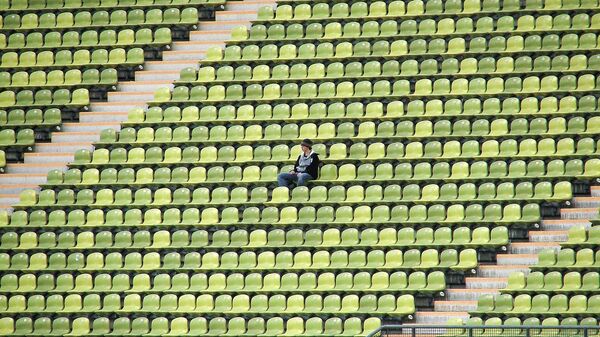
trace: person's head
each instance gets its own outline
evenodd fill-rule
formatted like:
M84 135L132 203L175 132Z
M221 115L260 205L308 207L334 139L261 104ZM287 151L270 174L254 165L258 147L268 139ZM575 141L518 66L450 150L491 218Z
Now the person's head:
M313 142L309 139L304 139L301 143L301 148L303 152L303 153L307 154L311 151L313 144Z

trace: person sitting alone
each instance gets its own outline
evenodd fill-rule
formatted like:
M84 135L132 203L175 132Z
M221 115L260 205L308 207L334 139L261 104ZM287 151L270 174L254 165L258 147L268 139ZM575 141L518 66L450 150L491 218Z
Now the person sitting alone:
M304 139L301 143L302 154L300 154L295 163L293 170L288 173L280 173L278 176L278 185L290 188L294 183L298 186L304 186L309 181L317 178L320 161L318 154L312 151L313 142L309 139Z

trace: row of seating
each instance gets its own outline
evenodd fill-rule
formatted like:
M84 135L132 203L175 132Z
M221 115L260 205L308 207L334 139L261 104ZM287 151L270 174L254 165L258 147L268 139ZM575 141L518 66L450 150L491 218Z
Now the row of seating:
M8 314L12 314L24 312L33 313L51 313L64 314L105 312L110 313L127 313L134 311L141 313L152 313L157 312L183 314L195 314L207 316L237 314L243 313L248 316L258 315L265 312L274 313L281 317L301 314L330 316L341 312L354 315L371 315L400 317L415 313L414 299L412 295L401 295L397 297L391 294L378 296L370 294L359 296L354 294L341 296L336 294L324 296L316 294L305 296L297 294L287 296L279 294L269 296L260 294L251 296L244 294L232 296L227 294L219 295L204 294L197 296L190 294L179 295L171 294L150 294L141 296L137 294L130 294L122 297L116 294L110 294L103 296L96 294L81 295L77 294L62 295L54 294L46 297L42 295L32 295L26 299L24 295L13 295L9 297L0 294L0 310Z
M61 50L54 53L51 51L42 51L37 54L31 51L26 51L19 54L15 52L7 52L2 54L2 58L0 64L0 69L11 72L26 70L33 70L39 68L44 69L57 68L61 69L76 68L89 65L127 67L138 66L144 63L144 51L140 48L134 48L126 50L122 48L116 48L111 50L103 49L96 49L91 51L86 49L79 49L74 52L70 50Z
M552 271L547 273L539 272L532 272L526 276L523 272L518 272L509 275L507 287L502 292L519 293L525 292L530 293L547 293L558 292L570 294L575 293L592 293L600 290L600 275L596 272L592 272L582 273L575 271L564 273L557 271Z
M486 335L490 334L503 336L515 334L522 334L529 333L533 335L543 335L548 332L564 334L594 333L598 331L593 328L599 324L595 317L587 317L580 319L573 317L567 317L560 319L556 317L548 317L541 320L536 317L526 317L522 321L520 317L492 317L488 318L484 321L481 317L471 317L466 322L455 320L451 321L452 325L488 326L488 328L477 329L472 329L473 334L480 335ZM469 332L462 329L456 329L462 333L457 336L466 336ZM499 326L504 324L505 328L489 328L491 326ZM580 325L581 329L573 328ZM583 327L588 328L585 333ZM456 334L448 334L448 336L454 336ZM543 330L538 327L547 328ZM525 328L531 328L534 327L525 331Z
M81 11L73 12L67 11L61 12L57 15L51 12L39 15L35 13L29 13L22 16L18 14L6 14L1 21L0 31L25 31L50 30L56 31L67 29L86 29L90 27L104 28L113 26L116 27L122 27L129 26L139 28L146 26L169 25L179 24L184 25L194 25L198 23L198 9L194 7L189 7L181 10L178 8L171 8L163 10L158 8L145 10L143 9L134 9L126 8L129 10L116 9L109 12L104 10L93 11L93 15L90 11Z
M0 72L0 80L2 83L1 87L8 88L23 88L66 87L74 87L87 86L93 88L100 86L115 86L118 81L118 74L116 69L112 68L108 68L101 71L97 69L89 69L82 71L79 69L71 69L66 71L60 70L54 70L46 72L41 70L32 72L21 71L13 73L7 72ZM17 100L20 94L17 94Z
M380 246L409 248L438 246L443 247L454 246L497 247L508 244L508 231L506 227L498 226L491 230L487 227L478 227L472 230L467 227L459 227L454 229L447 227L441 227L435 230L426 227L416 231L409 227L398 230L389 227L379 230L375 228L367 228L360 231L355 228L349 228L342 231L336 228L324 230L316 228L304 231L300 229L283 230L279 229L265 230L259 229L249 232L243 229L230 232L226 230L217 230L211 233L202 229L191 233L187 230L178 230L172 233L166 230L160 230L152 233L146 230L135 231L132 235L131 231L119 231L114 234L106 230L95 233L91 231L84 231L77 233L66 231L58 233L49 231L39 234L32 232L5 232L1 237L0 249L13 251L35 249L51 250L88 249L196 248L215 249L240 247L248 249L268 247L276 248L311 247L372 247Z
M44 89L35 91L29 90L22 90L16 93L13 91L8 90L0 92L0 107L12 107L27 108L39 106L40 107L52 107L61 106L82 107L87 106L90 102L88 89L80 88L72 91L68 89L58 89L54 91Z
M566 270L570 271L585 270L595 268L600 264L600 251L596 252L591 248L585 248L577 250L569 248L563 248L558 251L550 250L544 250L539 253L538 263L530 268L534 270Z
M13 50L34 49L38 51L41 49L52 49L98 47L110 48L119 47L126 47L134 45L153 47L158 47L171 44L171 29L164 27L153 31L148 28L144 28L136 30L128 29L117 31L110 29L100 31L94 30L85 30L81 34L77 31L70 31L63 33L52 31L43 35L39 32L33 32L28 34L18 33L10 34L7 39L5 34L0 34L0 46L5 50Z
M21 109L16 109L7 111L5 110L0 110L0 125L7 128L24 127L34 127L38 128L41 126L53 126L58 125L62 122L61 111L55 108L50 108L43 111L40 109L29 109L25 111Z
M407 161L411 160L428 159L436 160L440 157L447 160L470 158L474 159L511 158L526 159L556 157L556 158L576 156L587 156L597 153L600 149L592 138L582 138L576 141L572 138L563 138L558 143L552 138L546 138L539 141L530 138L519 141L512 139L505 140L500 143L495 140L488 140L481 144L474 140L468 141L462 144L458 141L451 141L444 146L439 142L430 142L428 146L420 142L411 142L405 145L401 143L392 143L386 146L382 143L377 143L371 147L371 154L362 152L356 159L391 160ZM143 164L178 163L183 161L182 149L178 147L170 147L164 150L164 155L162 148L155 146L147 149L137 147L127 150L123 148L109 149L97 149L92 152L80 152L75 161L71 167L121 166L126 164L137 165ZM211 145L201 151L196 147L186 152L187 163L195 163L228 164L234 161L238 163L254 160L252 148L248 146L244 148L244 155L236 160L235 149L231 146L223 147L221 151ZM291 163L290 154L286 148L281 149L280 154L271 156L270 160L287 162ZM354 170L352 164L347 170ZM295 157L297 152L290 152ZM340 159L347 157L341 154ZM257 162L264 159L256 158ZM269 154L265 149L264 155ZM332 167L329 172L334 172ZM299 137L298 142L303 138Z
M593 56L589 58L583 54L577 54L572 56L562 55L549 56L545 55L535 57L525 56L514 57L510 56L504 56L497 59L493 57L484 57L480 59L468 57L461 60L454 58L445 58L441 63L434 59L396 61L390 60L383 62L372 60L363 64L359 61L355 61L344 64L340 62L334 62L326 65L322 63L298 63L291 66L280 64L273 67L264 64L255 66L243 65L235 67L228 65L218 67L204 66L199 69L189 67L180 70L180 78L177 83L198 83L220 81L255 81L278 80L331 79L340 78L349 79L365 77L422 77L440 74L447 75L455 74L462 75L483 75L503 73L512 74L521 72L528 76L531 72L574 71L579 71L588 69L588 61L596 62Z
M113 9L114 8L149 7L177 7L192 4L199 4L214 3L214 0L209 1L203 0L113 0L29 0L11 1L5 0L0 5L1 10L7 12L36 11L44 12L50 10L55 11L88 9L107 8Z
M593 317L596 313L600 312L600 295L595 295L588 297L585 295L575 295L570 297L564 294L549 295L545 294L539 294L532 296L528 294L520 294L515 296L508 294L502 294L495 297L492 295L481 295L478 300L477 310L470 313L479 315L492 314L509 314L521 316L566 316Z
M539 204L530 203L523 206L516 204L501 205L497 204L482 205L478 204L463 205L457 204L446 207L440 204L407 206L398 205L391 208L385 204L373 207L364 205L353 208L349 206L341 206L336 209L330 206L318 207L306 206L299 209L290 205L280 210L275 207L267 207L261 210L257 207L248 207L242 210L235 207L227 207L222 210L212 207L204 207L201 212L198 208L187 207L183 212L178 208L172 208L162 211L158 208L143 210L131 208L124 212L119 209L107 210L106 215L102 209L86 211L79 209L69 211L57 210L48 213L43 210L36 210L29 213L22 210L15 211L9 216L5 213L0 213L1 226L5 228L22 226L37 227L108 227L133 227L162 225L177 228L208 226L214 228L221 226L292 226L296 225L311 226L334 224L382 226L387 224L402 225L406 227L413 227L441 225L457 225L467 226L484 221L501 225L510 225L514 226L533 224L540 220L541 213Z
M4 129L0 131L0 147L2 147L6 150L15 150L16 147L30 147L34 145L35 141L34 131L31 129L22 129L17 132L12 129Z
M388 16L430 16L442 14L466 14L471 16L480 12L507 12L542 9L552 10L585 8L597 6L597 1L593 0L574 1L564 0L543 1L528 1L524 3L515 0L505 1L487 1L473 0L456 0L444 2L439 0L423 1L419 0L401 1L396 0L388 3L381 1L368 2L358 1L347 3L336 3L330 7L329 3L325 2L311 3L300 3L280 4L276 9L263 7L259 10L258 19L262 21L290 21L321 20L331 18L366 18Z
M502 95L520 93L526 94L535 93L550 93L558 91L595 91L599 89L596 77L590 73L578 76L574 75L557 76L551 75L541 77L537 76L501 78L495 77L489 79L481 78L438 79L434 81L427 79L419 79L412 86L409 80L397 80L393 82L386 80L380 80L373 82L365 80L355 83L348 81L337 83L327 81L322 83L306 82L300 85L296 83L289 83L282 85L274 83L264 85L258 84L251 84L244 88L241 84L223 85L218 84L211 86L197 85L190 88L186 86L177 86L171 91L168 87L156 89L154 100L150 105L182 103L186 104L203 102L224 104L232 101L265 102L296 100L308 100L306 101L352 98L399 97L407 98L427 96L464 95Z
M195 292L224 294L247 293L292 293L309 291L314 292L338 292L355 293L375 291L425 294L444 291L446 286L444 273L439 271L429 273L419 272L406 273L401 271L391 272L379 271L374 273L364 272L351 273L347 272L334 273L326 272L317 274L308 272L302 273L271 273L263 275L256 273L243 274L239 273L222 274L218 273L207 274L195 273L190 276L186 273L167 274L161 273L153 276L143 273L132 275L128 273L118 273L112 276L106 273L95 274L81 273L75 276L71 273L54 275L50 274L23 274L19 276L8 272L0 280L0 289L5 293L62 293L75 291L79 293L94 292L119 292L136 293L155 292L168 293L172 292L181 293Z
M156 252L142 254L137 252L124 255L118 252L104 254L97 252L87 254L71 253L67 256L63 253L55 253L48 255L44 253L18 253L11 256L5 253L0 253L0 271L20 271L35 272L73 270L119 271L168 270L182 271L186 270L214 272L223 271L290 271L296 269L300 271L353 270L388 270L392 271L403 270L454 270L460 272L469 271L477 267L477 252L473 249L466 249L459 251L452 249L441 250L431 249L421 251L414 249L404 251L393 249L386 252L382 250L350 250L337 250L331 253L324 250L312 253L308 251L264 251L259 254L252 252L246 252L239 254L235 252L227 252L223 254L209 252L202 254L195 252L184 254L173 252L162 255Z
M477 181L482 182L492 179L499 182L509 180L534 181L538 179L552 180L552 178L562 178L566 176L585 177L591 178L599 176L600 159L590 159L584 162L579 159L565 161L556 159L546 163L541 160L524 161L518 160L509 164L504 161L496 161L489 163L482 161L477 161L470 164L466 162L458 162L451 164L441 161L434 164L427 162L415 164L405 163L398 164L394 167L391 163L383 163L376 166L369 164L359 165L355 180L368 180L372 182L391 181L415 182L450 181ZM45 188L64 188L78 189L82 188L135 187L142 185L153 190L165 186L179 186L198 185L206 183L206 169L202 167L189 169L184 166L170 168L166 167L154 169L148 167L136 169L130 168L105 168L101 170L94 168L80 170L76 168L65 171L53 170L48 173L47 182L41 186ZM224 176L217 181L227 181L233 183L245 182L252 186L274 182L278 171L277 167L266 166L262 169L256 166L239 167L231 166L226 169L212 168L211 177Z
M532 34L525 37L518 35L513 35L507 39L503 36L498 36L487 39L480 36L471 38L468 43L461 37L443 39L439 38L429 40L421 39L417 37L409 43L406 38L397 40L383 39L373 43L362 41L355 44L345 41L335 45L329 42L315 44L311 43L303 43L298 46L289 43L280 47L273 44L262 46L250 44L243 47L236 45L229 46L224 49L220 47L212 47L207 50L206 58L203 64L213 64L222 60L224 64L244 63L249 64L270 62L278 64L287 62L291 59L298 61L310 60L323 62L335 58L342 58L351 61L358 59L366 61L383 57L406 58L420 56L424 57L445 54L461 54L471 57L477 55L481 57L497 55L499 53L512 53L516 55L525 52L545 52L572 51L580 49L589 49L588 44L581 44L581 36L578 40L576 33L562 38L556 34L539 35Z
M409 204L419 204L432 202L453 204L479 202L485 203L489 202L500 203L523 200L532 201L566 201L572 198L571 182L563 181L558 183L540 182L535 185L529 182L522 182L518 184L507 182L496 185L490 182L477 185L470 183L459 185L452 183L442 185L430 184L421 187L417 184L399 185L371 185L366 189L360 185L349 186L347 190L342 186L335 186L328 189L323 186L312 187L310 194L306 188L291 195L287 187L277 187L269 197L265 188L261 187L249 190L245 187L237 187L231 190L226 187L217 187L211 190L205 187L199 187L193 190L183 187L174 191L165 187L153 191L146 187L133 191L128 188L114 190L107 188L95 192L90 189L82 189L75 194L74 190L64 189L57 193L51 189L44 189L38 194L36 190L27 189L20 193L20 201L14 208L40 209L53 209L58 208L68 210L73 206L78 208L85 207L95 208L99 206L106 208L114 208L131 205L141 207L150 207L164 205L180 206L209 205L221 206L236 205L258 205L271 204L282 208L291 205L308 205Z
M582 226L574 226L569 229L568 234L568 240L565 242L561 242L561 246L566 247L575 247L586 248L584 247L592 248L596 245L600 243L600 226L595 226L588 229Z
M497 98L489 98L482 101L478 98L469 98L463 102L459 99L450 99L445 101L434 99L425 101L416 99L405 105L402 101L392 101L388 103L372 102L365 104L358 102L346 104L341 102L327 103L318 103L278 104L242 105L238 107L230 105L216 106L208 104L200 108L196 106L187 106L183 108L173 106L164 108L158 107L151 107L145 111L141 108L135 108L129 111L127 121L122 124L126 127L138 126L141 124L182 123L203 122L209 124L229 123L234 124L245 124L251 121L285 121L302 119L305 123L309 119L333 119L337 120L350 119L375 119L379 120L393 118L398 120L415 119L425 117L431 119L455 116L464 118L502 115L508 117L515 115L522 117L530 117L577 114L597 112L597 99L589 94L578 98L566 95L559 100L555 97L545 97L541 99L530 97L521 99L513 97L501 100Z
M210 319L203 317L195 317L191 319L184 317L169 319L162 317L149 318L144 316L139 316L132 319L128 316L122 317L97 317L92 320L87 316L70 319L66 317L57 317L53 318L42 316L36 317L23 316L17 319L10 317L0 318L0 333L5 336L20 336L33 334L38 335L99 336L112 334L123 336L154 336L161 335L184 336L222 336L228 334L238 336L280 336L284 335L297 336L313 336L317 335L338 336L366 336L381 325L380 318L348 317L344 318L334 317L324 319L320 317L292 317L285 320L280 317L272 317L267 319L260 317L249 318L241 317L217 317Z
M388 138L393 141L398 137L410 139L425 139L441 138L448 142L453 139L461 139L473 137L480 139L542 135L547 136L569 134L573 135L594 134L600 132L600 116L586 117L577 116L568 120L563 117L546 118L540 117L529 120L525 118L515 118L510 121L504 118L492 119L440 119L436 121L426 120L415 123L410 120L396 122L390 121L381 121L377 123L370 121L358 123L344 122L335 124L331 122L315 123L305 123L301 125L272 123L264 127L260 124L223 126L219 125L206 127L200 126L191 130L186 126L173 127L163 126L158 128L148 127L135 128L131 127L124 128L117 132L105 130L101 133L100 143L110 143L111 147L123 144L165 143L186 143L190 141L202 139L222 142L294 139L310 134L314 140L328 140L332 138ZM331 144L330 153L342 147L346 150L345 143ZM352 154L352 148L361 143L355 143L350 148Z
M260 25L254 25L250 28L237 28L231 38L240 45L250 40L254 43L268 43L274 41L281 43L291 41L298 43L303 40L326 39L342 39L369 38L383 36L391 38L405 36L431 36L485 34L491 34L511 32L541 32L581 30L593 28L600 24L600 15L593 16L583 13L571 15L562 14L534 16L530 15L521 16L516 19L511 15L497 17L485 16L474 20L470 18L463 18L456 20L449 18L443 18L438 21L430 18L421 20L404 20L399 23L395 20L386 20L378 23L377 18L371 18L367 21L357 21L353 20L348 22L337 19L325 21L327 24L305 22L306 26L299 23L289 25L264 23Z

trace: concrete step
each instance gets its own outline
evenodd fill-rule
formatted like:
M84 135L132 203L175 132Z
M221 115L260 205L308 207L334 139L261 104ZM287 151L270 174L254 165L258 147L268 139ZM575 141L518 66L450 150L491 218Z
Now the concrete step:
M551 220L542 220L541 225L541 229L550 231L555 230L559 231L562 230L568 230L574 226L581 226L590 227L592 223L588 220L584 219L580 220L562 219L553 219Z
M477 309L477 301L455 301L445 300L443 301L434 301L434 310L437 312L467 312L472 311Z
M557 230L553 231L547 230L543 230L541 231L529 231L528 237L531 242L565 242L568 238L568 231L562 230Z
M506 287L508 282L507 278L501 277L466 277L465 280L465 285L466 289L502 289Z
M499 294L499 289L446 289L446 300L451 301L477 301L478 298L483 295L495 295Z
M24 183L29 184L41 184L46 182L47 174L14 174L6 173L4 174L0 174L0 186L10 186L24 184ZM63 170L67 170L64 167ZM10 165L15 165L14 163Z
M99 103L92 103L90 110L94 112L129 112L131 109L140 107L144 108L148 107L146 103L136 102L101 102L103 103L97 102Z
M87 149L92 150L93 148L92 142L63 142L61 143L44 143L36 144L35 148L35 152L44 153L55 153L74 152L81 149Z
M127 120L128 115L128 111L114 111L112 112L82 112L79 114L80 122L86 123L109 122L115 122L119 123Z
M83 123L62 123L62 131L67 132L99 132L105 129L111 128L119 131L121 127L119 123L102 122L92 123Z
M168 61L162 60L164 61L147 61L145 64L145 70L151 71L168 70L180 70L184 68L191 67L198 68L199 64L193 60L172 61ZM123 82L119 83L119 89L123 88L121 86Z
M40 187L36 184L14 184L10 185L0 185L0 194L19 194L23 191L29 189L41 190L40 189Z
M258 11L262 7L267 6L276 7L276 3L272 1L228 1L225 6L226 10L230 11L251 10Z
M51 135L51 139L52 143L62 143L83 142L95 142L99 140L100 136L99 131L83 131L81 132L53 132Z
M224 41L220 43L217 41L179 41L173 43L172 51L198 51L205 52L210 48L216 46L224 47L225 43Z
M63 153L26 153L24 157L24 163L28 164L32 164L41 163L39 164L48 163L56 163L61 162L65 164L65 165L70 162L74 160L74 152L65 152Z
M135 74L135 82L154 81L174 81L180 78L180 70L156 70L154 71L137 71Z
M465 321L470 317L468 312L445 312L423 311L419 311L415 313L415 324L438 324L443 325L451 319L461 319Z
M510 243L507 251L511 254L536 254L543 250L552 249L559 249L560 247L559 243L555 242L519 242L515 243Z
M167 61L193 61L197 62L204 59L206 55L206 53L202 51L170 51L163 53L163 59Z
M0 205L10 206L18 203L20 199L18 194L0 194Z
M561 219L592 219L598 217L598 207L592 208L569 208L561 209Z
M480 265L478 268L477 275L482 277L499 278L507 278L511 273L518 272L522 272L527 275L530 271L528 266L518 265Z
M108 92L107 102L122 102L126 103L131 102L137 102L144 103L152 100L154 96L154 91L136 91L132 92Z
M573 207L580 208L587 208L596 207L596 208L600 207L600 196L592 196L588 197L577 197L573 198Z
M225 11L217 11L215 14L215 22L235 22L245 20L251 21L257 19L257 10L227 10Z
M146 92L150 92L154 93L158 89L164 87L168 87L172 88L173 86L172 81L166 80L165 81L161 80L155 81L148 81L138 82L134 81L128 82L120 82L119 87L119 92L135 93Z
M222 41L228 41L231 37L231 30L215 30L207 31L198 30L190 32L190 41L207 41L205 42L211 41L219 43Z
M591 186L590 188L591 196L598 197L600 197L600 186Z
M249 20L243 20L231 21L221 21L220 22L214 21L203 21L199 23L198 30L207 31L221 31L226 30L230 31L234 28L242 26L250 27L251 24Z
M497 264L500 266L509 265L515 265L526 266L528 267L532 265L537 264L538 260L538 254L497 254Z
M38 163L34 164L7 164L7 173L26 174L43 174L45 177L49 171L56 169L65 170L67 168L63 162L58 162L54 163L48 163L42 164Z

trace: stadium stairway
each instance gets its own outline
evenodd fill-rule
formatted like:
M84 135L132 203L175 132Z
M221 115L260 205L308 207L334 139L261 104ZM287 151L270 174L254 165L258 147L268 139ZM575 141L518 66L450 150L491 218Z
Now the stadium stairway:
M465 321L469 316L468 312L477 309L477 300L481 295L488 294L496 295L507 286L509 273L518 272L523 272L527 275L530 271L529 267L537 263L538 259L537 254L543 250L550 249L560 250L560 242L567 242L569 229L574 226L584 226L588 229L591 225L590 220L597 216L600 205L600 186L591 186L589 196L575 196L569 205L560 209L560 218L550 218L542 220L538 229L528 231L526 240L511 242L504 252L497 254L495 263L481 263L472 277L465 277L464 288L451 288L446 290L446 298L435 301L433 311L421 311L416 313L415 320L417 324L444 324L449 320L461 319Z
M224 10L216 12L214 21L200 21L196 30L189 33L189 41L174 41L169 49L163 52L161 61L146 61L142 70L135 72L135 81L120 81L117 91L109 92L107 102L94 102L90 104L90 110L79 113L79 122L71 123L64 123L60 132L52 132L50 143L36 143L34 151L25 154L23 163L15 163L7 164L4 174L0 175L0 209L10 209L10 205L19 202L19 193L25 189L38 189L38 185L46 181L47 172L54 169L66 169L66 164L74 159L74 152L79 149L92 148L92 142L99 140L100 131L107 128L120 129L120 122L127 120L128 111L136 107L145 107L147 101L151 101L155 90L160 87L172 86L173 81L179 78L180 70L186 67L197 67L199 61L204 58L206 50L211 47L223 45L230 36L231 29L243 25L249 26L251 21L256 18L259 7L275 3L271 0L243 0L226 2Z

